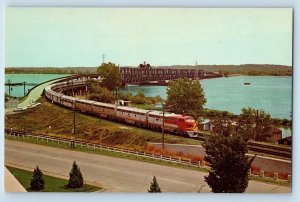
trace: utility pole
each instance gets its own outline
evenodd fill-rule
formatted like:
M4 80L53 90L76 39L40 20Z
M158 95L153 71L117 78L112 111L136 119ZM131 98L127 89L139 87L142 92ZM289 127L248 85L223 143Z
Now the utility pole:
M259 118L259 110L256 110L256 123L255 127L256 127L255 131L254 140L256 140L258 134L258 130Z
M23 82L24 88L24 97L26 94L25 87L26 83L27 82Z
M105 54L102 54L102 65L105 61Z
M9 92L9 98L11 94L11 91L10 80L8 80Z
M72 95L74 98L74 92L73 79L72 80Z
M75 138L76 130L76 121L75 119L76 115L75 117L76 109L76 102L74 99L73 106L73 134Z
M88 88L86 84L86 101L88 97Z
M166 105L162 104L163 110L163 118L162 122L163 120L162 127L162 150L164 150L164 134L165 120L165 106Z

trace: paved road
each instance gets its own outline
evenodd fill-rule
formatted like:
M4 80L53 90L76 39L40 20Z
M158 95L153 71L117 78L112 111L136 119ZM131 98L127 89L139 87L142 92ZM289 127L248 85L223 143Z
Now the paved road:
M206 185L201 192L210 192L209 188L204 181L204 176L207 173L165 166L126 159L122 159L75 151L71 151L57 148L20 142L17 141L5 140L5 163L33 169L37 165L43 170L58 175L67 176L70 170L73 160L76 160L82 171L84 178L89 181L94 181L105 186L107 192L146 192L154 175L157 177L160 186L163 192L196 192L202 185ZM263 193L261 192L283 193L290 192L290 188L287 187L251 181L246 192L250 192Z

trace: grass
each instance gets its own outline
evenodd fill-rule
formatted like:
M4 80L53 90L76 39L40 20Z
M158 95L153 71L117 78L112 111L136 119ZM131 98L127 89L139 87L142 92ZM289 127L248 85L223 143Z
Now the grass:
M50 176L46 175L42 175L45 181L45 188L40 192L93 192L101 190L103 188L85 184L82 188L72 189L68 189L63 187L68 183L68 180L63 179ZM31 172L17 168L7 166L7 167L10 171L22 185L27 191L32 192L30 188L30 183L32 176L32 172Z
M265 177L263 178L255 175L251 175L250 177L250 181L251 180L267 183L272 184L277 184L282 186L286 186L290 187L291 185L291 183L289 181L285 180L279 180L281 179L275 180L272 178Z
M64 149L72 150L90 153L108 156L118 158L134 160L140 161L157 164L167 166L191 170L195 170L208 173L208 171L209 171L207 167L194 167L183 164L175 163L174 162L160 161L159 159L155 159L129 154L125 154L112 151L100 150L93 150L93 148L89 149L85 147L81 148L78 146L75 148L70 148L69 145L64 144L60 144L49 142L48 143L39 139L39 140L29 138L24 140L6 136L6 140L7 139L18 141L24 141L29 143L45 145L46 146L58 147ZM252 175L251 174L250 179L251 180L268 183L271 184L275 184L283 186L290 186L290 182L289 182L285 180L275 180L271 178L262 178L258 176Z
M130 126L102 119L101 121L98 117L83 114L79 112L76 112L76 139L84 141L88 141L97 144L101 143L113 146L117 146L130 149L145 149L148 142L161 142L162 137L161 133L140 128ZM73 123L73 111L50 103L44 99L39 100L42 104L35 108L20 113L14 114L6 115L5 120L5 128L12 128L16 130L23 130L60 137L70 138L74 136L72 135ZM165 139L165 143L188 144L193 144L198 145L202 143L199 141L187 138L166 134Z
M4 137L9 140L20 141L30 143L37 144L65 149L95 154L103 155L118 158L133 160L141 161L151 163L168 166L193 170L196 170L204 172L208 172L208 169L204 167L194 167L183 164L175 163L174 162L160 161L159 159L155 159L139 156L137 156L133 154L126 154L112 151L102 150L96 149L95 151L92 147L88 148L84 145L81 149L80 146L76 145L76 148L70 148L69 144L62 144L64 143L57 144L56 142L52 143L51 141L47 142L40 139L39 140L30 138L25 139L19 138L19 139L8 136Z

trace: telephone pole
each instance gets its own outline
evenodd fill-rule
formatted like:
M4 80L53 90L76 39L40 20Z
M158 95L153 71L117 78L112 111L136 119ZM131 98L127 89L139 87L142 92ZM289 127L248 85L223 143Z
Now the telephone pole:
M105 54L102 54L102 65L104 63L105 59Z

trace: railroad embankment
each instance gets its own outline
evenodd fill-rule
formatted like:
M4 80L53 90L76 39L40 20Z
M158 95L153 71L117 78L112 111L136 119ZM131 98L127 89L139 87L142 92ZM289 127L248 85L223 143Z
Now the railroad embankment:
M56 105L49 102L43 98L39 100L42 104L35 108L26 110L26 111L15 114L6 115L5 120L5 128L12 128L15 130L22 130L59 137L68 137L66 138L74 137L78 140L82 140L92 142L99 144L103 143L108 145L134 149L145 149L148 142L160 142L162 138L162 134L161 133L112 122L80 113L81 112L75 112L75 137L72 133L74 126L74 113L73 111ZM200 144L200 142L196 140L165 134L165 143L193 144Z

